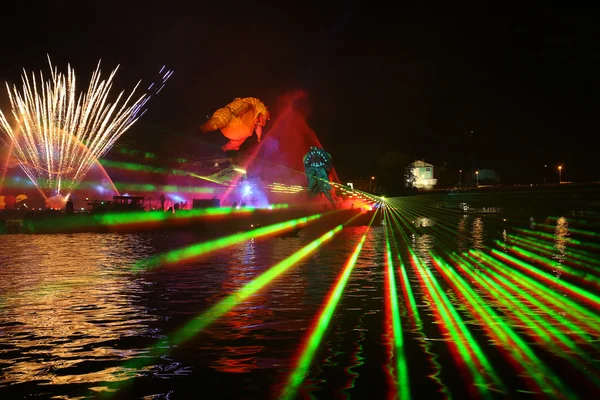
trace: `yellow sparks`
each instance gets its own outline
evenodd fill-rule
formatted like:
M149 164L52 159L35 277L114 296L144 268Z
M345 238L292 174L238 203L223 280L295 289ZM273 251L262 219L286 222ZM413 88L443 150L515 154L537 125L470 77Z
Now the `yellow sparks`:
M118 67L114 69L107 79L101 79L100 62L92 75L88 90L77 95L75 70L68 64L66 75L57 71L48 58L51 73L50 79L45 80L41 71L38 80L33 72L30 78L25 70L22 77L22 91L7 84L14 120L12 125L0 110L0 129L6 133L14 145L14 154L24 171L44 196L48 197L60 194L67 198L85 176L96 160L104 155L116 141L140 116L141 107L147 99L148 95L143 93L136 101L132 100L139 82L123 102L124 92L120 93L113 103L108 99Z

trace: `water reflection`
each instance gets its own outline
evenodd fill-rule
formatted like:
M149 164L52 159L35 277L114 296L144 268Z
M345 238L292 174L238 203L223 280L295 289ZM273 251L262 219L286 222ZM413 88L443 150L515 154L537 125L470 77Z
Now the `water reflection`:
M431 227L435 225L435 222L430 218L421 216L416 218L412 221L412 222L414 226L418 227L423 228Z
M412 246L417 256L428 265L432 262L430 251L434 248L434 237L429 234L421 234L423 235L416 234L412 234Z
M472 247L475 249L484 249L484 225L482 217L476 217L473 222L472 227L471 235Z
M483 249L485 245L484 241L486 236L485 234L483 217L479 216L474 218L469 229L469 223L471 218L467 215L462 215L458 221L455 239L458 252L461 253L467 251L472 248L475 249Z
M468 250L470 247L470 243L468 231L468 215L462 215L458 221L458 225L456 237L456 242L459 252L461 253Z
M561 263L565 261L567 245L569 240L569 223L565 217L559 217L556 222L556 226L554 230L554 246L557 250L557 254L553 257Z
M123 260L145 255L149 248L143 236L78 235L74 236L34 236L25 238L21 236L5 236L0 248L0 252L11 252L11 263L0 268L4 298L3 311L0 315L0 328L3 333L0 340L2 358L5 362L1 386L11 382L44 382L48 384L89 383L118 380L121 361L139 353L138 349L114 346L120 338L128 336L142 336L155 317L136 300L147 293L146 284L117 267ZM80 369L85 364L85 372Z
M264 334L257 332L265 322L273 316L273 310L268 306L270 298L267 291L259 291L238 306L233 308L222 321L208 330L208 334L214 340L223 341L229 345L222 346L216 358L210 366L219 372L232 373L246 373L261 367L257 359L264 346L244 344L245 339L250 337L254 340L266 340ZM227 251L231 256L231 260L227 268L227 274L221 285L221 290L213 296L215 302L224 295L232 293L238 290L261 273L271 265L258 265L256 255L256 241L252 239Z
M555 265L554 273L557 281L560 280L563 273L563 264L566 258L569 232L569 225L567 220L564 216L557 219L556 224L554 231L554 246L557 252L552 258L558 261Z

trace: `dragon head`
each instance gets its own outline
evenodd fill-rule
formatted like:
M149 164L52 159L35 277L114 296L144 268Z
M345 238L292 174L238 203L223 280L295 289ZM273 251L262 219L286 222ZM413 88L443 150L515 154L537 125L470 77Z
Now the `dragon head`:
M270 120L270 115L269 111L267 107L264 106L257 110L255 121L255 129L259 143L262 135L262 127L264 127L265 126L267 121Z
M269 108L264 107L264 109L258 111L255 119L256 123L257 124L261 126L265 126L267 121L270 120L270 113L268 109Z

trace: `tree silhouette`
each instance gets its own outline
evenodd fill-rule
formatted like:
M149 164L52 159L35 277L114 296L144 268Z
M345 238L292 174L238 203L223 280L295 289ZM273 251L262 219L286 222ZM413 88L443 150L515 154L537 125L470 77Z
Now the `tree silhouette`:
M411 165L413 160L411 156L394 151L390 151L379 157L377 164L379 172L379 184L383 189L385 195L390 196L405 194L413 191L413 188L406 188L405 182L412 177L412 169L408 167Z

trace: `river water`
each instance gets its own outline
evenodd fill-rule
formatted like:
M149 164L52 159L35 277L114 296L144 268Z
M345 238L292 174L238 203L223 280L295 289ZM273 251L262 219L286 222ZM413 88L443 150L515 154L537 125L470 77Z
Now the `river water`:
M328 227L305 228L298 237L248 240L194 259L180 256L178 262L141 269L134 268L140 260L208 240L192 233L138 234L8 235L0 236L0 398L275 398L284 393L317 398L539 398L599 398L600 346L599 292L598 225L582 216L568 215L533 221L526 216L478 215L420 211L416 208L374 222L371 227L346 227L301 260L265 277L260 291L244 292L245 285L325 233ZM323 317L315 330L315 322L327 305L332 306L332 288L343 283L343 270L364 235L364 242L330 319ZM299 371L301 379L291 379L293 371ZM306 375L296 367L306 365ZM218 306L224 298L230 306Z

